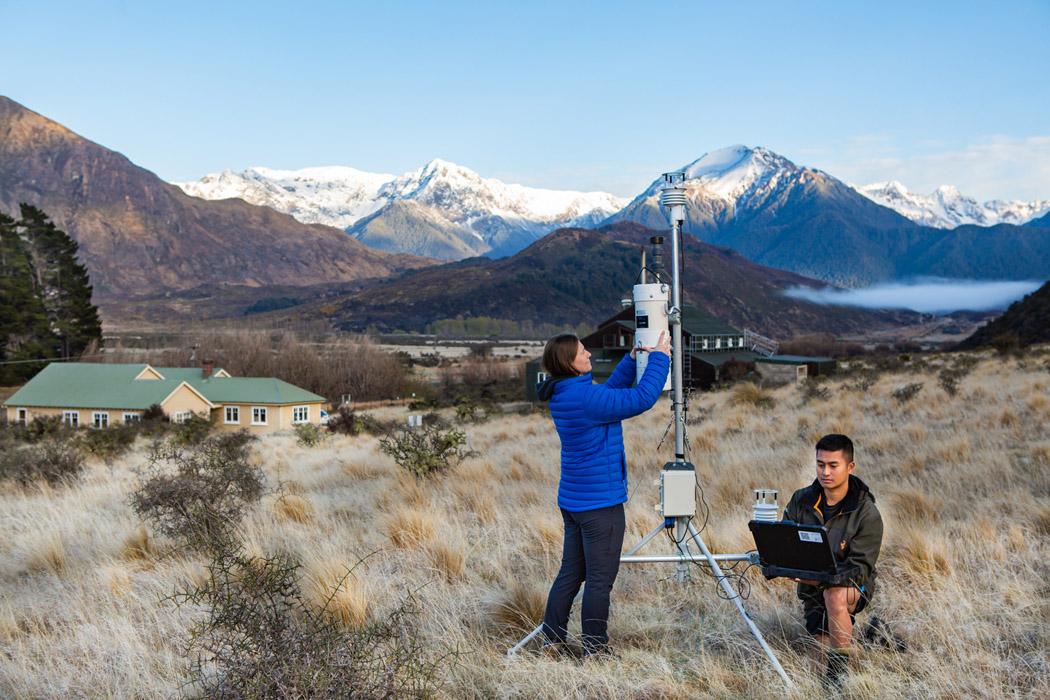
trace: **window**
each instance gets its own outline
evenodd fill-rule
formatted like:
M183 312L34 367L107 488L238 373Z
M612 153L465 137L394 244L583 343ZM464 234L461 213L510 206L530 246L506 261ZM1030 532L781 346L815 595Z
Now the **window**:
M133 412L125 412L123 415L123 421L125 424L135 422L140 422L141 417L139 413Z
M541 371L537 373L537 383L545 381L549 378L549 374L545 372Z
M225 406L225 424L239 424L239 406Z
M92 417L92 427L96 429L104 428L108 427L108 421L109 417L108 412L93 412Z
M252 407L252 418L251 425L268 425L267 414L267 407Z
M309 422L309 406L298 406L293 408L293 424L304 423Z
M174 423L182 424L190 420L193 414L193 411L183 411L171 414L170 421Z
M74 428L79 427L79 411L63 411L63 423Z
M23 408L19 408L17 411L16 423L19 423L25 425L27 424L27 409Z

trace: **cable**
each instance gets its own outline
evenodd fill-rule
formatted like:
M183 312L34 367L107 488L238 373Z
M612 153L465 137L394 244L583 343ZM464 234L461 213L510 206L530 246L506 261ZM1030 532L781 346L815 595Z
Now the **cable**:
M641 277L643 272L647 271L655 277L659 283L668 284L665 280L661 278L661 275L647 266L640 267L639 273L637 278L640 285L641 281Z
M748 571L753 565L749 564L743 572L737 573L734 568L741 562L736 562L732 565L724 569L721 576L715 574L706 563L702 563L691 558L681 546L685 539L679 540L672 535L668 529L667 534L670 541L674 543L680 555L684 557L690 557L686 560L694 565L705 575L714 579L716 596L721 599L729 601L738 598L742 600L749 600L752 585L746 575ZM723 580L727 581L732 588L736 591L735 595L728 595L720 585ZM690 535L690 538L695 540L695 536ZM727 574L727 569L731 572Z

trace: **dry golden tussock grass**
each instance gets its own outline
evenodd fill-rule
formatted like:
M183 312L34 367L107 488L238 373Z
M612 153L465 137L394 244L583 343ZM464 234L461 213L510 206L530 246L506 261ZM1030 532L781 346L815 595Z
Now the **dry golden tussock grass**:
M371 596L368 583L362 580L356 567L338 564L337 554L328 550L327 557L313 555L304 558L302 570L303 591L309 604L316 610L332 615L349 627L360 627L366 624L369 618Z
M529 632L542 622L545 608L547 591L536 582L515 580L496 594L489 606L491 617L498 627L519 632Z
M417 622L436 647L449 644L462 650L440 697L545 698L808 698L819 694L821 659L806 635L792 584L750 573L750 597L743 603L797 686L786 691L731 604L718 598L713 581L697 568L688 584L669 579L674 565L624 565L614 590L609 632L622 659L598 664L567 664L526 653L509 662L504 652L540 621L561 554L562 524L556 501L559 443L548 416L501 416L465 427L471 444L482 453L438 479L417 481L382 454L374 436L335 437L319 448L299 449L290 433L263 437L252 454L275 492L249 513L241 529L245 552L259 556L281 553L301 559L304 593L349 626L366 624L410 589L422 612ZM853 378L831 380L827 400L802 402L797 386L744 388L693 395L689 451L712 516L702 536L713 552L743 552L753 547L747 527L753 488L777 488L782 508L793 491L813 481L812 444L825 433L845 431L857 443L857 472L877 496L886 526L877 596L870 610L889 622L910 646L905 654L859 646L845 691L853 696L904 699L1037 697L1050 683L1050 442L1045 436L1050 407L1046 374L995 359L982 360L952 398L938 388L937 372L955 359L932 357L928 369L883 376L864 393L852 388ZM91 462L83 479L69 487L20 489L0 484L0 526L8 536L0 544L0 696L143 698L175 696L187 673L180 645L195 614L164 601L174 588L205 581L204 560L155 541L126 505L146 450L143 446L110 464ZM655 477L671 453L670 440L656 450L670 417L666 399L655 410L624 423L630 491L625 548L657 526ZM890 394L907 383L924 383L921 392L902 405ZM661 535L641 553L668 553L671 545ZM384 408L387 418L404 418L405 409ZM579 635L578 606L569 633Z
M137 560L142 561L150 561L157 553L157 549L156 544L145 525L143 524L138 527L124 539L122 551L122 556L126 559L133 561Z
M771 407L773 400L771 391L750 382L741 382L734 385L730 390L730 403L734 405L752 408Z
M467 562L467 547L457 536L450 539L438 539L428 542L425 547L432 568L439 572L448 583L453 583L462 578Z
M1050 536L1050 503L1045 502L1035 505L1034 512L1032 518L1033 528L1037 535L1042 536Z
M422 508L414 505L406 505L392 510L387 516L383 525L383 529L389 536L391 542L397 547L412 547L426 543L444 524L442 517L435 510Z
M309 522L314 518L315 510L313 504L308 500L302 496L291 493L285 493L275 500L273 506L274 511L278 518L298 523L305 523Z

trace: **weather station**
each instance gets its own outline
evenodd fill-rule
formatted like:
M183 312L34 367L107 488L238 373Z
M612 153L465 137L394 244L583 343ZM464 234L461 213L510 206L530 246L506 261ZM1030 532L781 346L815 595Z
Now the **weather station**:
M666 173L660 199L662 206L667 208L671 225L671 273L668 280L658 254L651 269L643 266L633 290L636 334L635 343L639 348L655 346L661 334L670 331L672 348L671 371L663 391L670 390L672 403L671 426L674 430L673 458L664 464L653 484L658 488L659 502L655 506L659 521L656 527L620 557L621 564L675 564L673 578L680 582L690 582L693 569L700 568L712 576L721 591L720 597L732 601L752 634L786 685L793 688L792 682L742 603L741 590L735 589L730 581L746 582L742 574L726 573L720 564L759 564L758 553L713 554L702 539L701 530L707 525L706 504L704 523L699 530L693 522L697 515L697 492L702 493L694 464L688 460L687 413L688 407L683 385L682 284L682 229L687 201L684 173ZM755 489L756 500L752 508L752 519L763 521L777 520L776 492L768 489ZM638 554L641 549L662 534L666 533L672 546L671 554ZM542 624L507 652L512 657L542 631ZM649 353L638 350L638 378L644 370ZM577 602L583 595L582 589L576 597ZM656 279L650 282L647 273Z

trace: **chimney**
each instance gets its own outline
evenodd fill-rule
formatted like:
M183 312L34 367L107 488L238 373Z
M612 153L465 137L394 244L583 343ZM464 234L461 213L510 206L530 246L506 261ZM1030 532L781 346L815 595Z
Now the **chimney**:
M202 379L208 379L212 374L214 365L214 361L209 359L202 360Z

